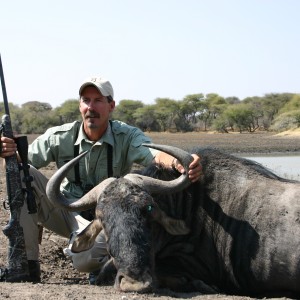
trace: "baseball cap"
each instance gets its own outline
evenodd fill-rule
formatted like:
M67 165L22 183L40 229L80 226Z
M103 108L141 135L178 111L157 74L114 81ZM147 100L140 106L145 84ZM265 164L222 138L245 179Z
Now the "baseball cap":
M113 88L110 82L106 79L102 77L88 77L90 78L86 78L79 89L79 93L80 97L83 90L86 86L92 85L96 87L101 93L104 96L110 96L114 99L114 95Z

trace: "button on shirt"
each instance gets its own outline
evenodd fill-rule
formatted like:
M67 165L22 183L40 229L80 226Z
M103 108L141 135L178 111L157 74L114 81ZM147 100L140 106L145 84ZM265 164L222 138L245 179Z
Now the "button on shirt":
M90 150L88 154L79 161L79 172L81 181L81 185L76 185L74 168L71 169L61 186L61 190L67 198L80 198L83 194L83 188L88 185L95 186L102 181L107 178L107 145L110 144L113 150L113 176L117 177L126 175L131 169L133 164L136 163L145 166L149 165L153 160L158 151L140 145L143 143L150 143L151 139L145 136L141 130L119 121L111 121L105 134L97 142L89 141L83 130L83 126L80 122L76 121L75 122L66 124L48 129L44 134L40 136L29 146L28 153L28 160L34 167L39 168L47 166L51 162L55 162L57 167L59 168L74 157L74 145L79 144L79 153L86 150ZM77 130L79 135L75 140Z

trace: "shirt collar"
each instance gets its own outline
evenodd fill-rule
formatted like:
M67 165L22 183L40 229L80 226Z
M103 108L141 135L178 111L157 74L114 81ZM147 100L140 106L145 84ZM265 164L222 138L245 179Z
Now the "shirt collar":
M111 126L111 122L109 122L106 132L104 134L98 141L94 142L90 141L86 135L83 129L83 123L81 123L79 130L77 139L74 144L76 145L81 143L82 140L86 141L84 142L95 144L102 145L103 142L107 143L113 146L114 146L114 141L113 134Z

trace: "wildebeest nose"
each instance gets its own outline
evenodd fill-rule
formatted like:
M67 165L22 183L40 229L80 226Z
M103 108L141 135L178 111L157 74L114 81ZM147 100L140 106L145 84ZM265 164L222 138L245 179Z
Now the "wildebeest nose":
M144 293L151 292L153 287L152 284L153 281L151 276L148 274L147 278L143 278L135 279L126 275L122 272L118 272L118 273L115 280L115 284L114 286L115 288L124 292L133 292Z

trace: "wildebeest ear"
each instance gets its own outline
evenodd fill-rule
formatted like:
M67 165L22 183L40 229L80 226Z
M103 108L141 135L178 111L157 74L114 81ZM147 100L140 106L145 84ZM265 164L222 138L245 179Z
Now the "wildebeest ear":
M157 222L163 226L167 232L173 235L185 235L189 233L190 231L186 224L183 220L171 218L172 217L167 216L165 212L163 211L156 205L152 213L152 218Z
M81 232L75 238L71 248L71 251L75 253L81 252L90 249L94 244L95 239L102 229L102 225L100 220L99 219L95 219Z

